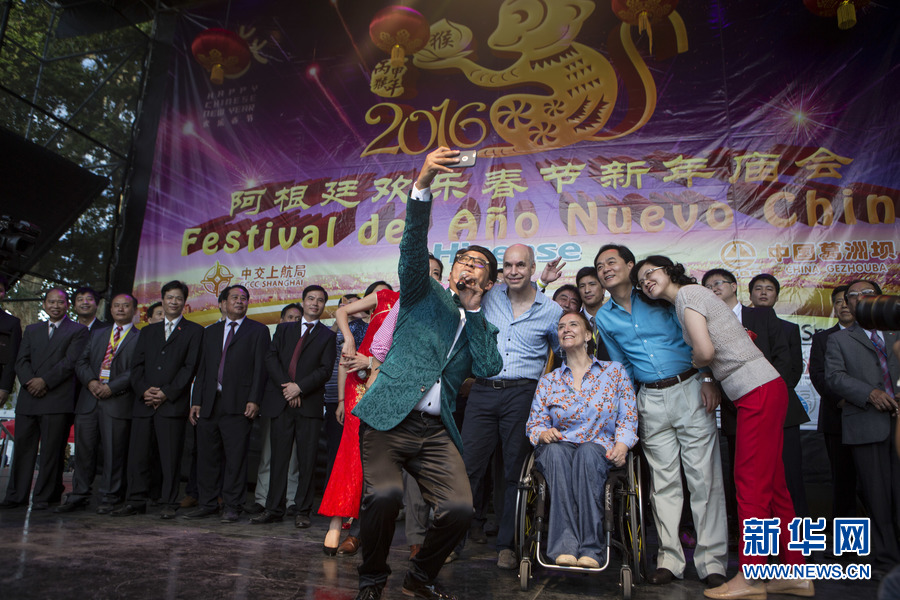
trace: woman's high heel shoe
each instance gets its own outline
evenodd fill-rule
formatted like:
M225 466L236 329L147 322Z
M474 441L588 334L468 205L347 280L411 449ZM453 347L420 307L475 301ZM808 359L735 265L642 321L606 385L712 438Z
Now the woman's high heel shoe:
M324 544L323 545L323 551L325 555L330 556L336 556L338 548L336 547L330 547Z

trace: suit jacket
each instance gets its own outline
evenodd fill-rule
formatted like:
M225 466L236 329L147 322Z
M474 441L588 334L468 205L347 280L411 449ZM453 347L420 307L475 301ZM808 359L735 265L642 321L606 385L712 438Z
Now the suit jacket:
M165 417L187 417L190 405L190 386L198 367L203 327L182 317L167 341L165 337L165 321L147 325L141 331L134 349L130 379L134 394L133 417L151 417L156 412ZM168 399L155 410L144 404L142 398L145 391L151 387L159 387Z
M113 325L113 323L104 321L96 317L95 319L88 328L89 335L98 330Z
M308 334L300 353L293 382L299 386L301 391L300 416L323 419L324 407L325 385L330 378L335 367L336 345L336 334L320 322ZM292 382L288 374L291 360L302 331L301 321L279 324L265 357L265 363L268 377L260 413L264 417L278 417L287 405L282 392L282 384Z
M452 440L461 450L462 441L453 418L458 389L467 376L490 377L500 372L503 364L496 342L498 329L484 318L483 311L466 313L465 324L454 346L454 341L460 320L460 311L451 293L430 277L427 241L432 201L424 202L410 198L408 202L405 229L400 245L399 275L400 285L400 308L392 346L375 382L353 410L353 414L375 429L384 431L392 429L407 417L424 395L437 381L441 381L441 418Z
M113 396L99 401L88 388L88 383L92 380L98 380L113 329L113 325L94 329L76 365L76 374L82 386L75 408L75 414L90 414L96 407L98 402L102 402L108 413L113 417L121 419L131 419L133 410L134 394L130 381L132 363L136 342L141 333L133 325L120 340L110 368L110 378L107 383Z
M821 400L818 415L817 431L837 435L842 432L842 411L839 405L842 398L831 390L827 382L825 368L825 355L828 339L833 334L840 331L840 326L836 323L833 327L816 332L813 336L810 349L809 370L810 379Z
M88 339L88 329L66 317L60 323L52 338L48 338L49 328L48 322L41 322L30 325L25 329L16 362L16 372L21 385L16 406L16 414L35 415L73 413L75 403L75 366ZM41 398L34 398L24 385L34 377L40 377L46 382L48 389L46 395Z
M22 339L22 331L20 319L0 309L0 389L11 393L15 377L15 363Z
M785 372L780 372L787 385L789 397L787 413L785 420L785 426L796 426L808 422L810 419L803 406L802 402L795 390L796 385L800 382L803 373L804 365L802 354L802 346L799 325L779 318L783 330L787 339L789 351L789 370Z
M270 342L268 326L246 317L236 332L226 353L222 384L221 409L227 414L243 414L249 401L261 406L266 382L265 358ZM201 407L200 416L205 419L211 417L216 398L218 369L222 354L225 331L224 319L203 330L201 358L192 396L192 405Z
M862 328L855 324L849 328L833 333L828 337L825 359L826 380L832 391L847 401L842 411L842 423L843 443L851 445L874 443L885 440L891 433L891 413L880 411L868 402L868 395L875 388L884 390L884 383L876 348ZM900 363L891 346L898 338L898 332L880 332L884 336L891 379L894 386L900 374Z
M772 308L762 307L749 307L743 306L741 312L741 321L745 329L752 331L756 336L754 343L786 382L791 373L790 356L788 342L779 319ZM736 431L737 410L733 402L723 394L721 418L723 431L730 435L734 435ZM795 402L800 402L795 393L789 390L789 396L788 415L785 419L785 427L794 423L788 423L788 417L791 413L791 405ZM800 411L805 415L801 404Z

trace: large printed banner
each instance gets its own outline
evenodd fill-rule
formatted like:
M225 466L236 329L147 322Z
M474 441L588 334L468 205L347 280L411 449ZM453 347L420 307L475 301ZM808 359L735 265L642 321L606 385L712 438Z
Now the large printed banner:
M755 273L772 272L783 284L777 311L801 324L805 343L816 329L830 326L830 288L863 275L877 278L889 294L900 291L898 226L900 54L895 33L900 14L898 3L880 3L859 11L856 27L840 31L835 19L813 15L800 0L612 0L463 0L415 4L420 14L382 2L244 0L183 16L175 44L168 99L161 119L134 290L143 306L157 299L161 283L178 278L190 284L190 317L204 324L218 319L217 294L229 284L241 283L251 290L252 316L273 324L283 304L297 299L304 285L323 284L333 299L380 279L394 282L408 194L425 154L440 145L479 151L476 166L437 178L430 243L433 252L447 264L458 248L472 242L492 248L500 259L506 246L520 242L534 246L539 264L562 256L567 282L609 241L628 245L638 257L661 252L685 263L695 276L720 265L739 275L741 300L748 302L746 285ZM818 401L806 377L799 390L814 420ZM637 27L641 7L651 7L648 32Z

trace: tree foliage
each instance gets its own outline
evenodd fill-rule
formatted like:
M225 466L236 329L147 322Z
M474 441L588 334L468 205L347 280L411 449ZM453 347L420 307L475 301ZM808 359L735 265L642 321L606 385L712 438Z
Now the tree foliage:
M42 145L96 174L109 178L111 183L96 200L36 264L33 271L47 278L37 291L33 283L14 287L8 297L34 298L37 293L64 281L75 286L85 284L102 291L107 287L109 255L116 232L115 223L133 135L133 126L139 107L140 88L149 41L150 22L89 35L61 38L56 33L62 8L42 0L13 0L8 3L9 17L0 52L0 124L33 142ZM15 310L12 302L6 307Z

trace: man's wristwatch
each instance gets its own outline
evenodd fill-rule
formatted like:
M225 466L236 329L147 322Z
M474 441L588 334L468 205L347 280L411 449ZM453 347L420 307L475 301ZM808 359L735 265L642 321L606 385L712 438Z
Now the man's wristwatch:
M713 377L709 376L705 376L701 378L701 382L704 383L715 383L715 379Z

